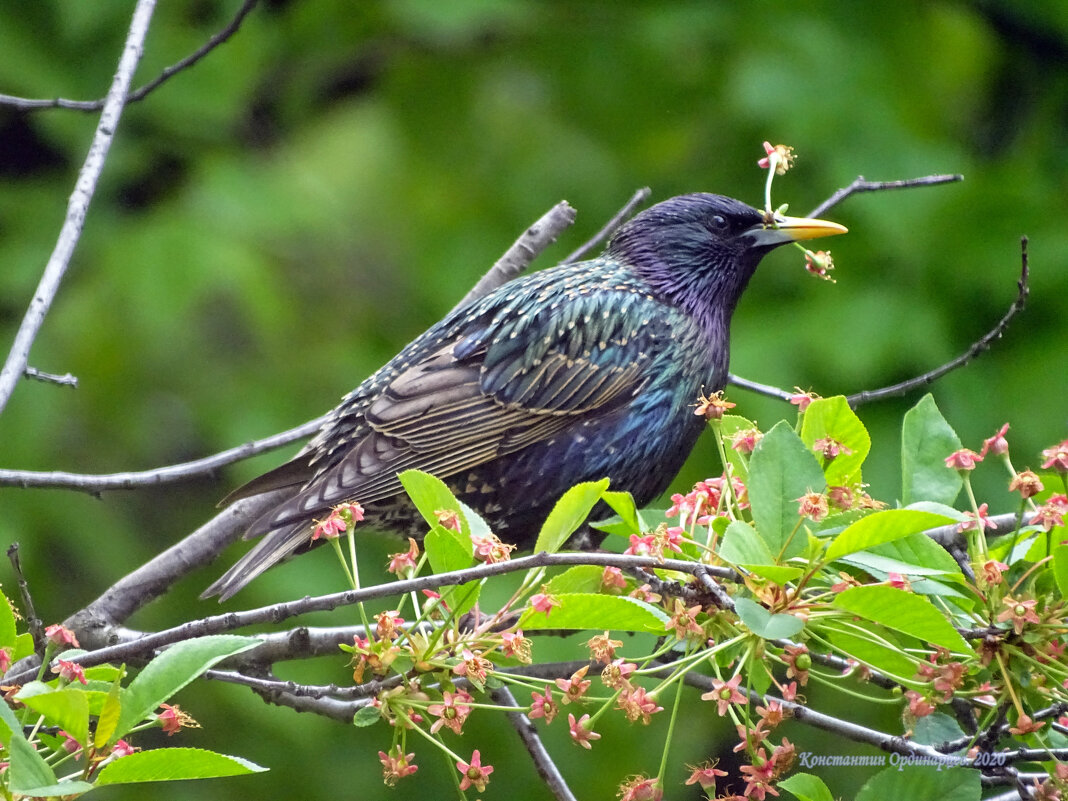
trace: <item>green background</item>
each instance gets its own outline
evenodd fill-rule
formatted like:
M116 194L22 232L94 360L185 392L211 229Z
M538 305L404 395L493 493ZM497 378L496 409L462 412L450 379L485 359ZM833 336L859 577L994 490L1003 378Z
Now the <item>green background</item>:
M1068 18L1060 2L711 3L274 0L258 7L232 41L125 113L71 270L30 357L33 367L80 377L78 390L24 381L0 419L0 467L97 473L150 468L209 454L315 417L451 307L526 226L562 197L579 209L578 223L537 264L550 265L588 237L641 185L657 200L688 191L717 191L760 205L764 175L755 166L764 138L797 148L797 169L776 183L775 200L802 214L859 174L878 180L960 171L966 181L947 187L855 197L829 215L852 230L829 244L839 265L834 285L807 277L797 253L782 250L766 260L735 316L732 370L751 379L832 395L890 384L946 362L993 325L1015 296L1021 234L1031 236L1032 296L1028 308L990 353L932 387L941 409L973 449L1006 420L1017 466L1037 466L1039 451L1066 436L1068 298ZM283 460L276 452L193 482L96 498L69 492L0 488L0 545L19 540L41 617L58 621L213 514L216 501L240 482ZM420 773L394 792L381 787L376 752L390 741L385 727L358 730L267 706L238 687L198 684L178 699L205 727L182 735L180 743L238 754L273 768L256 777L151 788L157 798L314 798L445 797L453 784L446 764L420 747ZM96 118L74 111L15 112L0 106L0 348L7 350L54 242ZM133 3L40 0L0 5L0 91L26 96L92 98L104 95L118 58ZM591 754L572 749L559 722L547 738L580 798L606 798L625 774L656 771L666 720L646 730L608 724ZM136 82L142 83L198 46L229 19L239 3L183 0L158 7ZM458 752L478 747L497 769L485 798L546 798L513 733L476 715ZM860 409L875 442L866 478L876 496L892 502L899 491L899 426L916 394ZM236 609L341 587L328 553L319 552L261 578L229 604ZM694 798L679 764L730 751L734 733L704 705L688 702L667 797ZM195 597L222 565L193 576L130 622L153 629L217 611ZM791 407L736 390L737 411L769 427ZM1011 508L997 465L976 475L981 497L997 512ZM687 465L680 486L719 471L706 440ZM850 798L867 774L859 769L826 774L835 794ZM345 681L343 658L291 675L315 681ZM800 748L825 753L865 751L810 733ZM372 537L364 562L374 568L397 543ZM855 702L811 691L827 711L853 715ZM882 708L871 724L893 730L897 711ZM566 641L550 647L571 659L580 649ZM124 798L143 792L107 789L99 797Z

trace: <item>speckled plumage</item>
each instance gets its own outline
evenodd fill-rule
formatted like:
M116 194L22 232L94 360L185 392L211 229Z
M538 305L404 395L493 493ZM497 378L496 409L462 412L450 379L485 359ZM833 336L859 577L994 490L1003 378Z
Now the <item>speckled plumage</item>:
M616 234L602 257L528 274L449 314L343 399L321 431L295 459L233 493L231 500L287 486L293 495L253 523L247 536L267 535L204 594L229 597L260 572L309 544L311 522L342 501L357 501L366 509L368 522L408 535L422 529L421 519L404 497L397 473L414 467L444 479L462 500L482 513L502 540L529 545L545 516L562 493L579 481L611 477L613 489L628 489L642 505L663 492L693 447L704 421L691 412L699 394L722 388L728 372L729 324L735 305L763 254L798 235L765 224L762 212L718 195L698 194L672 198L637 215Z

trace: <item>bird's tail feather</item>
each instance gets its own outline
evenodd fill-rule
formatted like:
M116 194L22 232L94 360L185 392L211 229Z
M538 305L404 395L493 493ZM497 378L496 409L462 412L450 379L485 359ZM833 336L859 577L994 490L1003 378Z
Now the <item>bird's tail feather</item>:
M284 528L274 530L265 536L256 546L233 565L226 573L213 583L199 597L205 599L218 595L220 603L226 601L255 578L269 568L289 557L309 542L308 524L304 521Z
M295 458L266 473L255 478L232 491L218 503L219 507L227 506L240 499L250 497L283 488L300 488L313 477L314 471L308 463L308 457L304 454L300 454Z

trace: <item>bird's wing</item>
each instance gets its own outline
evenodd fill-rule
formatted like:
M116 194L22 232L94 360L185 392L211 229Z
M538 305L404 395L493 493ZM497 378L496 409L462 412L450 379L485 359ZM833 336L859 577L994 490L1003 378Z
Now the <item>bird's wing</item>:
M374 397L360 403L356 421L337 426L336 436L324 436L313 460L316 475L291 499L253 525L252 535L315 516L341 501L354 500L367 505L403 491L396 474L412 467L444 477L461 474L483 463L554 435L580 417L606 412L633 397L648 378L650 358L669 334L666 325L647 307L653 300L633 292L603 292L568 295L538 315L508 315L506 309L484 316L481 322L450 331L448 336L428 340L423 357L412 358L412 347L399 356L402 365L377 387ZM338 419L347 416L343 406Z

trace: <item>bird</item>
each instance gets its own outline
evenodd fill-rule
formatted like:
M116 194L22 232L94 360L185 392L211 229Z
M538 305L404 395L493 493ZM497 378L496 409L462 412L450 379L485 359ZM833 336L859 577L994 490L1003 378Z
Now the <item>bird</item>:
M540 270L514 279L449 313L343 398L308 445L292 460L235 490L222 503L283 489L282 499L251 523L244 537L264 537L203 593L224 601L268 568L310 547L313 524L341 502L359 502L374 527L417 538L425 523L405 495L398 474L413 467L442 478L459 499L481 514L503 542L531 547L542 522L560 496L576 483L609 477L613 489L629 491L640 508L665 491L692 449L706 423L692 408L700 395L723 389L728 375L730 322L734 309L763 256L783 244L847 232L839 223L766 212L720 194L692 193L666 199L634 216L616 231L599 257Z

